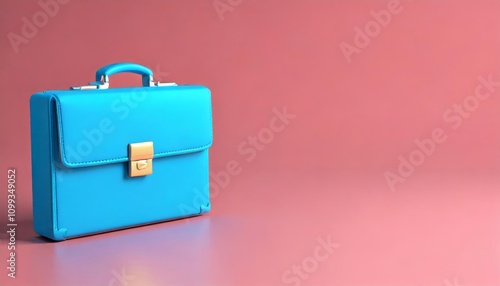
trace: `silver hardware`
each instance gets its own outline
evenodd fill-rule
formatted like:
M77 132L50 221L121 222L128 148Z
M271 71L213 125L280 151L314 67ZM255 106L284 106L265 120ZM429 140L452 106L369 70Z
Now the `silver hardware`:
M70 87L71 90L83 90L96 89L98 88L97 85L89 85L85 86L80 86Z
M89 85L82 86L78 86L70 87L71 90L81 90L102 89L108 89L109 87L109 76L102 76L100 81L90 82ZM173 82L165 83L158 82L154 82L152 76L150 76L149 81L149 86L152 87L174 86L177 86L177 84Z
M84 86L80 86L70 87L71 90L81 90L100 89L108 89L109 87L109 78L108 76L104 77L105 76L101 77L101 81L90 82L89 85Z
M176 86L178 85L174 82L172 82L166 83L157 82L153 84L156 84L154 85L158 87L167 86Z
M171 86L176 86L178 85L174 82L164 83L157 81L159 82L154 82L153 78L151 76L150 79L149 85L150 87L154 87Z

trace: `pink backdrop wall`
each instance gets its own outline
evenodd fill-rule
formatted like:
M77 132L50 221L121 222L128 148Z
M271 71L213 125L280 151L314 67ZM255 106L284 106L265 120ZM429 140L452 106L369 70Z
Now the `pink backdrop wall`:
M129 61L149 66L162 81L203 84L211 88L213 96L214 144L211 150L211 169L215 173L226 169L226 164L235 160L244 171L234 181L250 179L266 170L298 170L312 174L326 170L369 174L377 183L386 184L385 171L398 175L399 156L418 163L414 172L422 174L465 173L486 173L499 168L500 132L500 0L462 1L401 0L353 1L255 1L251 0L231 1L89 1L63 0L50 7L53 15L44 19L39 12L44 10L37 1L0 1L0 8L0 123L0 170L5 173L9 166L18 169L18 213L24 220L31 220L31 196L29 122L29 96L35 92L50 89L63 89L92 81L96 68L112 62ZM434 146L420 166L417 152L412 160L409 155L419 148L414 141L430 138L437 127L447 140ZM269 133L267 128L276 111L284 108L294 116L282 131ZM112 78L112 85L140 84L134 75L119 75ZM23 16L32 23L35 15L40 15L37 31L23 31ZM251 147L248 137L260 135L262 147ZM225 208L225 197L213 203L216 208ZM13 45L13 33L18 35ZM352 180L364 180L356 175Z
M238 152L238 145L264 128L273 116L272 109L285 107L298 117L261 152L247 169L305 167L353 168L395 170L400 155L408 156L415 147L414 140L430 137L434 128L444 128L449 137L418 170L490 169L499 166L499 89L488 99L480 102L480 107L455 131L442 118L445 111L474 93L480 75L491 76L500 82L500 40L499 1L401 1L387 26L382 28L359 53L351 54L349 63L340 46L343 42L355 46L356 26L362 29L375 18L369 11L387 10L391 1L269 1L264 3L246 0L230 9L222 5L218 13L212 1L143 1L139 4L132 1L72 1L58 5L58 11L24 43L13 45L7 35L12 32L22 37L23 17L31 20L42 7L35 1L1 1L0 29L3 39L0 43L1 122L2 170L12 165L20 170L23 213L29 214L30 170L28 99L32 93L49 89L62 89L91 81L96 68L112 62L131 61L147 65L163 78L181 83L196 83L208 85L213 91L215 136L211 165L213 170L223 169L227 161L247 159ZM138 83L135 77L127 75L113 77L113 82L124 85L128 79Z

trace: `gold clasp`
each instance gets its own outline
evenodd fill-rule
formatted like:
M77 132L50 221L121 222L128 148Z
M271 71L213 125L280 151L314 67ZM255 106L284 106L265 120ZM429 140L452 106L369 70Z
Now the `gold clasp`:
M144 176L152 174L152 162L154 151L153 146L153 142L142 142L140 143L135 143L129 144L129 176L132 177Z

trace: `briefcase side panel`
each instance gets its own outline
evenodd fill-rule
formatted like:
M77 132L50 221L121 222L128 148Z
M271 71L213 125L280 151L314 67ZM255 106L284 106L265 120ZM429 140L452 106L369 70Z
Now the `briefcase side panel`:
M52 159L56 151L57 146L53 145L57 142L55 107L51 94L43 93L38 93L31 96L30 101L30 119L31 141L32 177L32 184L34 228L37 233L43 236L56 240L62 240L65 236L64 230L58 230L54 214L55 198L53 195L52 183L54 179L53 163Z

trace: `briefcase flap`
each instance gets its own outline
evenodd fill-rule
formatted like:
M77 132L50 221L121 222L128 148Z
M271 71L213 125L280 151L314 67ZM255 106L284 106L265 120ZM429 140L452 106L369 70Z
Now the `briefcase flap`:
M55 102L60 155L61 161L65 166L71 168L93 166L129 161L129 144L147 142L153 142L154 150L153 158L158 158L200 151L209 148L212 143L212 126L210 90L201 86L170 86L162 87L119 88L102 90L53 91Z

